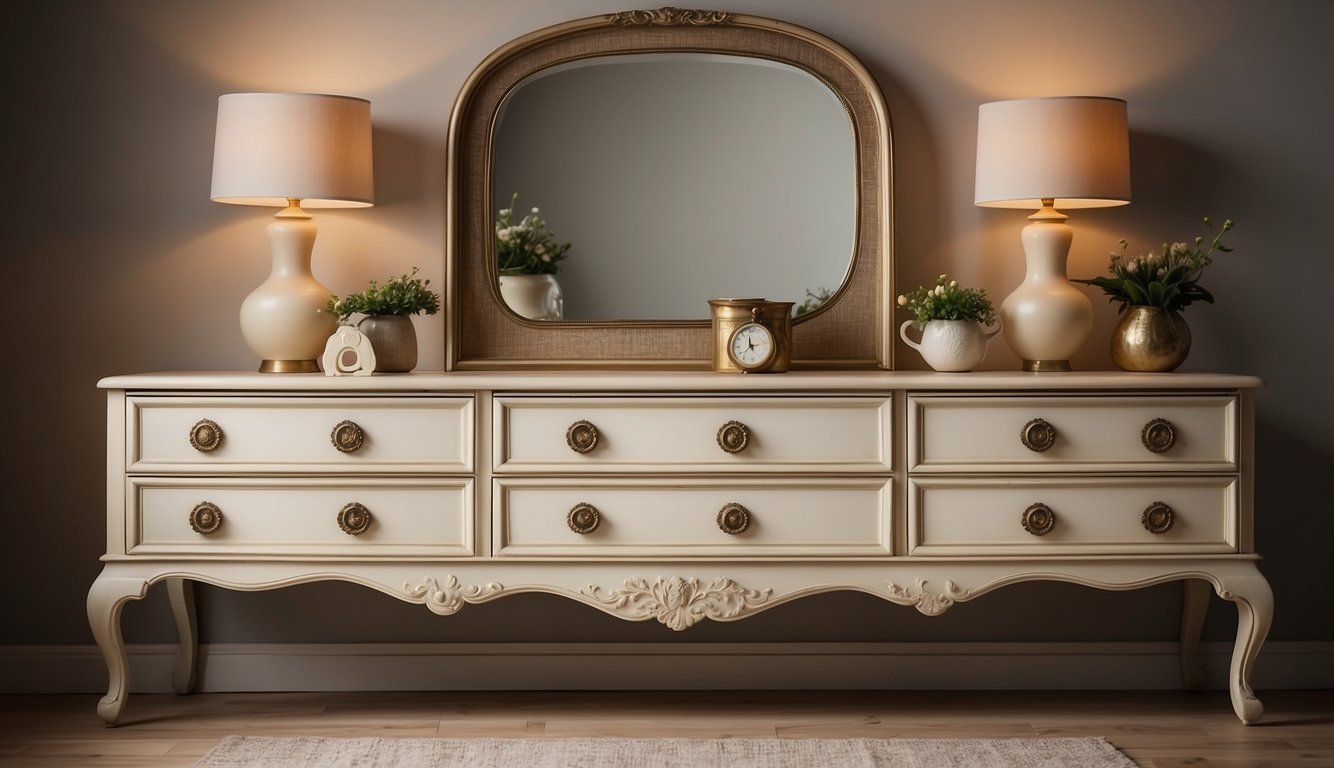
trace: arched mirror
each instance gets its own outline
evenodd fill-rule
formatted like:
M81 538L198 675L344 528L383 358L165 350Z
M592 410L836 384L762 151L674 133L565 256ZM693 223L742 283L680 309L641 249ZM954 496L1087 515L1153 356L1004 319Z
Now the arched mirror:
M601 367L707 368L710 357L708 299L742 295L797 302L793 368L891 368L890 152L888 119L875 81L848 51L819 34L777 21L736 14L663 8L577 20L529 34L499 49L480 64L461 91L451 123L447 359L450 369ZM526 219L552 232L557 275L564 311L534 313L500 285L513 265L506 242Z

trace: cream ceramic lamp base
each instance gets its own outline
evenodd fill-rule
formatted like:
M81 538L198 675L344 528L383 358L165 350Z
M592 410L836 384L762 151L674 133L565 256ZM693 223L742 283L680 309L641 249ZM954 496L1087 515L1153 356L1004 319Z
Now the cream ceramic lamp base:
M1003 302L1000 310L1006 342L1023 362L1023 370L1033 372L1070 371L1069 361L1084 345L1092 329L1092 307L1089 298L1068 280L1066 263L1074 231L1064 222L1067 217L1046 205L1031 217L1021 234L1027 264L1025 280Z
M330 291L316 280L311 272L311 257L317 230L309 215L294 203L277 214L267 228L272 254L272 270L268 278L245 299L240 309L240 320L243 336L254 354L262 360L259 371L263 373L287 373L316 372L327 340L337 327L336 319L325 310Z

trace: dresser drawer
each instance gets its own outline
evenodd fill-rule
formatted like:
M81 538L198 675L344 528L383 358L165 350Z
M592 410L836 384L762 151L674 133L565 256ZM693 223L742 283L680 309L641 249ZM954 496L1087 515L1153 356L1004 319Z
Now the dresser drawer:
M882 556L890 553L891 487L889 478L782 478L759 482L738 480L558 479L508 478L496 481L493 495L497 524L494 536L500 556L670 556L674 557L808 555L831 556ZM593 528L581 534L574 527ZM742 514L728 505L741 505ZM596 509L595 517L583 505Z
M909 466L911 472L1028 472L1045 470L1070 471L1237 471L1237 399L1234 395L1130 396L940 396L909 397Z
M452 397L155 397L133 396L129 398L127 433L128 471L139 474L240 472L273 474L297 472L416 473L470 472L473 465L473 399Z
M133 478L128 489L126 531L127 552L132 555L185 554L191 555L242 554L360 557L406 555L469 556L473 554L473 484L471 478L401 479L390 481L313 479ZM358 520L357 504L370 516Z
M506 397L494 399L496 440L493 461L497 473L576 471L604 472L719 471L747 470L777 472L889 472L891 456L890 399L878 397L748 397L734 398L604 397Z
M908 520L909 555L1118 554L1228 553L1237 551L1237 480L1230 477L1082 478L1032 478L982 479L918 478L910 481Z

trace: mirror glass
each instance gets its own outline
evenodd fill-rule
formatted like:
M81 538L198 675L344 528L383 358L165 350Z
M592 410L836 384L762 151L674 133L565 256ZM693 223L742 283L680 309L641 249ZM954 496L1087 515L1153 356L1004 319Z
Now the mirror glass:
M555 275L563 295L563 320L697 320L709 318L709 298L746 296L798 302L798 312L818 305L817 297L837 291L848 275L857 232L857 160L852 122L843 103L824 83L801 69L761 58L697 53L642 53L584 59L542 70L526 78L506 96L495 121L492 150L492 215L516 202L514 224L535 209L558 243L571 243Z

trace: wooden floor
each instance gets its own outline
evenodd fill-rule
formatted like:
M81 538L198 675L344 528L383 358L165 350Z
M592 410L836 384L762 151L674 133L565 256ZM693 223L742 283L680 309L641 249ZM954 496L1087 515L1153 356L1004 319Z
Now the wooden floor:
M420 737L627 737L932 738L1105 737L1145 768L1205 767L1256 768L1334 766L1334 691L1284 691L1264 693L1266 713L1263 723L1249 728L1236 720L1224 693L1144 692L749 692L405 693L293 693L166 695L132 695L123 727L105 728L95 714L96 695L0 696L0 767L188 766L228 734Z

